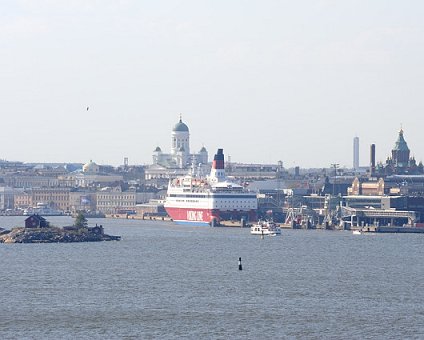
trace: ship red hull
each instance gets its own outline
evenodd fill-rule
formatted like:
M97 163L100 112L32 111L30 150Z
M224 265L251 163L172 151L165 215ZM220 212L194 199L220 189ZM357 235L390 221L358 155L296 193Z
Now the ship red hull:
M206 209L184 208L180 208L166 207L165 209L174 222L182 224L203 225L211 225L214 223L218 223L222 220L240 220L243 218L248 219L251 221L256 221L256 212L252 210L253 211L221 211L217 209Z
M166 207L165 209L174 222L179 223L191 224L198 225L210 225L214 219L219 222L219 214L217 210L206 209L184 208L180 208Z

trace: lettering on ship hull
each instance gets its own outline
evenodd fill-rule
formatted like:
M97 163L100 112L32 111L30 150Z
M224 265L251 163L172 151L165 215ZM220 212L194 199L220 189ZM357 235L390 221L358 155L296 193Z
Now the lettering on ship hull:
M187 220L190 221L203 221L203 211L192 211L188 210L187 213Z

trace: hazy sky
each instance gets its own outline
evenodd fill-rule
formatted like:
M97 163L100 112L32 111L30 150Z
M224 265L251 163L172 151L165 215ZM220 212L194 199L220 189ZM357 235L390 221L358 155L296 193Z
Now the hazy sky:
M152 152L158 144L164 152L170 149L170 133L180 114L190 129L191 149L197 151L204 145L212 156L219 146L232 161L274 163L281 159L285 166L324 167L334 163L352 167L353 136L360 136L360 164L367 165L369 145L376 142L377 160L385 160L394 144L402 123L409 147L417 160L424 160L422 115L424 111L424 1L401 0L221 1L184 0L179 1L37 0L18 1L0 0L0 109L1 115L0 158L28 162L85 162L92 158L96 163L119 165L128 156L130 164L151 163Z

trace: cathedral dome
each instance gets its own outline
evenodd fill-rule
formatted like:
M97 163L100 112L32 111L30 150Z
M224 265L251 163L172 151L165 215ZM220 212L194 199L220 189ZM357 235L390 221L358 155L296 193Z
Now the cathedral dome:
M83 172L86 173L98 173L99 171L99 167L96 163L91 160L88 163L84 164L83 168Z
M181 117L179 121L174 127L173 130L175 132L187 132L189 131L188 127L184 122L183 124Z
M394 147L393 150L398 151L409 151L409 149L405 140L403 136L403 130L401 129L399 133L399 135Z

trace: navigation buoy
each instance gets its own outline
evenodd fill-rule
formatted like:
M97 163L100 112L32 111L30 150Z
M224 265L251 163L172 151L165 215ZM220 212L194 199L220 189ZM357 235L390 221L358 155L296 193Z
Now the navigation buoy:
M238 269L241 270L242 270L241 257L239 257L238 264Z

